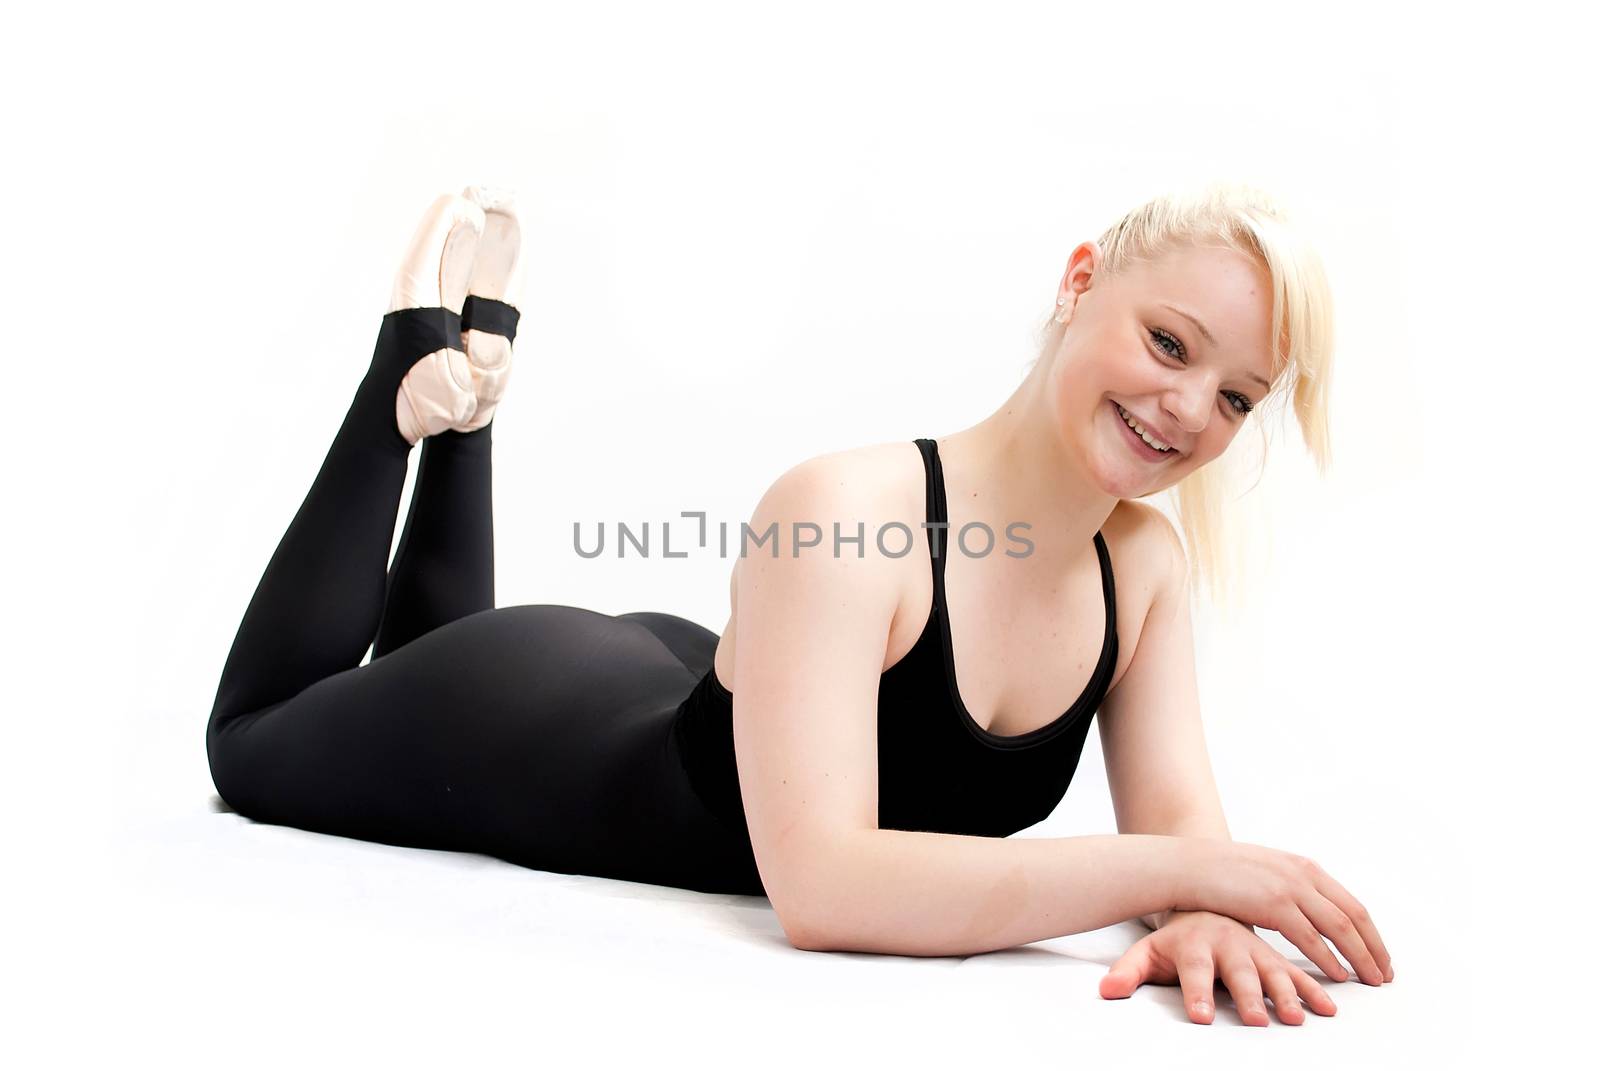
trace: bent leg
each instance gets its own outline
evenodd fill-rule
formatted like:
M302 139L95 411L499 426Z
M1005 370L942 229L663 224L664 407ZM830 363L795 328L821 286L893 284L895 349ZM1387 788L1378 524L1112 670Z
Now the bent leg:
M463 195L484 211L485 229L476 249L461 318L462 337L476 398L476 413L462 426L428 437L424 442L410 508L389 578L385 607L373 649L374 660L440 625L494 606L494 559L492 509L491 425L509 377L521 297L520 219L508 191L469 186Z
M312 683L358 664L373 638L383 606L387 561L410 448L395 423L395 396L401 381L418 358L449 345L450 326L445 309L410 309L385 315L372 361L312 485L266 567L242 619L222 673L211 717L226 718L288 699Z

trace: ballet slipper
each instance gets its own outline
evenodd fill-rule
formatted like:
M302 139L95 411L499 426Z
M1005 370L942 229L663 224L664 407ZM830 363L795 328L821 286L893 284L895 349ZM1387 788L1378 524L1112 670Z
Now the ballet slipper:
M412 238L393 283L388 313L417 309L442 309L458 322L467 296L477 249L485 228L484 210L468 198L447 194L436 199L422 218ZM459 343L432 351L410 366L395 395L395 417L400 434L413 445L422 438L465 425L478 411L471 364Z
M512 348L520 312L522 281L520 246L520 223L512 191L480 186L469 186L461 196L481 209L486 220L482 236L478 242L462 318L462 338L476 398L475 412L456 427L460 431L474 431L489 424L506 388L511 369Z

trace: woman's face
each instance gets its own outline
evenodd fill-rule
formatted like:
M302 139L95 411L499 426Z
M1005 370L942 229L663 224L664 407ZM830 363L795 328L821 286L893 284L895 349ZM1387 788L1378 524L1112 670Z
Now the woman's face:
M1223 452L1243 425L1247 409L1265 399L1272 366L1270 274L1257 260L1229 249L1180 247L1151 264L1139 264L1112 278L1101 273L1099 248L1092 241L1075 248L1058 296L1066 299L1067 324L1049 373L1060 433L1096 483L1117 498L1140 498L1170 487ZM1163 451L1146 444L1124 418L1126 412L1149 436L1170 449Z

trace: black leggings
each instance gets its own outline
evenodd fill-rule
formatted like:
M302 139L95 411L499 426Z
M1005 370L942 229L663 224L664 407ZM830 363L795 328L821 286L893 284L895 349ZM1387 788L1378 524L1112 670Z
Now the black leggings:
M397 431L394 393L412 362L454 338L445 310L407 310L385 316L373 359L309 492L266 567L230 649L206 732L213 783L228 806L251 819L390 844L485 853L540 870L586 874L714 892L762 893L746 837L710 813L691 789L670 730L677 706L711 665L717 634L673 614L642 612L613 616L563 604L494 608L490 424L470 434L448 431L425 439L407 520L391 570L385 570L411 447Z

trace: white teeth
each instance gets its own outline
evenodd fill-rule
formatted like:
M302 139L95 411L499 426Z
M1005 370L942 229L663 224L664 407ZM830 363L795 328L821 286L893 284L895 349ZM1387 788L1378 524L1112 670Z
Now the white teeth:
M1166 451L1174 449L1172 446L1152 437L1128 412L1117 404L1117 409L1126 423L1132 428L1149 444L1157 450Z

